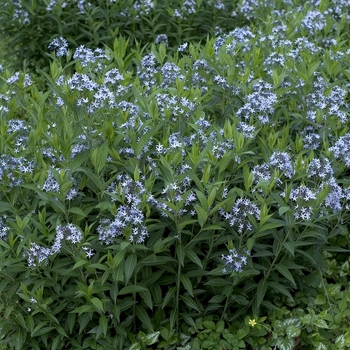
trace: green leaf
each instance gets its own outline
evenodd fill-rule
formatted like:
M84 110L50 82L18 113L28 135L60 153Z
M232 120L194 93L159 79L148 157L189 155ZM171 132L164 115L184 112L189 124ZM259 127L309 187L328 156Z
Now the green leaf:
M288 206L284 206L280 207L278 212L279 214L279 216L281 216L285 213L289 211L291 212L292 211L290 207Z
M94 310L94 308L90 305L83 305L81 306L76 308L72 311L70 312L73 313L79 313L80 316L83 313L89 312L93 312Z
M129 348L129 350L141 350L142 348L140 344L138 343L133 343Z
M212 321L203 321L203 323L202 323L204 327L210 330L215 331L216 327L214 322Z
M203 269L203 266L201 261L198 256L193 250L186 247L185 248L185 254L190 260L201 268Z
M139 155L143 148L150 139L163 127L164 123L165 122L158 122L156 126L151 128L143 135L137 143L136 145L135 154L137 156Z
M77 171L81 171L81 172L85 173L85 174L89 179L97 188L98 190L102 192L104 189L103 184L100 178L87 168L86 168L80 167L82 168L77 169Z
M118 295L132 294L135 293L143 291L148 291L148 289L144 287L137 285L130 285L121 289L118 293Z
M69 209L68 210L69 213L77 214L83 217L83 218L87 216L87 215L83 210L78 207L73 207Z
M219 174L220 174L226 170L230 162L235 158L235 154L233 150L229 150L231 151L226 152L221 159L218 164L219 164Z
M197 327L195 321L194 322L193 318L186 314L181 314L181 316L185 321L186 323L195 329L197 329Z
M108 266L107 266L103 264L98 263L94 263L90 265L91 268L98 269L104 271L108 270Z
M79 260L79 261L75 263L72 269L73 270L74 270L81 266L85 265L89 263L89 261L85 260Z
M72 312L71 312L67 314L67 322L70 334L71 333L72 333L75 323L76 319L76 315Z
M23 344L24 346L25 340L26 342L27 335L26 331L22 330L18 330L15 332L14 339L14 345L16 350L24 349Z
M286 334L289 339L291 339L299 336L301 332L301 330L300 328L293 325L291 325L286 328Z
M343 300L342 298L338 304L338 307L341 313L343 313L347 308L347 299L343 298Z
M145 257L145 258L140 260L139 263L141 265L150 266L154 266L168 264L172 262L175 263L179 262L177 260L171 257L167 256L159 256L152 254L152 255Z
M106 141L99 147L94 149L91 154L91 161L95 169L98 174L101 172L105 165L108 154L108 141Z
M163 301L162 308L163 310L164 308L164 307L168 305L171 300L174 296L176 292L177 288L177 287L174 286L174 287L169 288L169 289Z
M144 308L143 308L138 305L135 306L135 311L136 315L139 319L146 327L149 331L153 332L154 331L152 323L147 313Z
M292 275L288 269L287 267L282 264L276 264L275 267L279 272L295 286L296 285L294 279Z
M197 197L200 203L202 208L207 212L209 207L208 206L208 202L207 198L201 191L197 190L195 190L196 194Z
M204 168L202 178L202 182L203 184L207 184L210 178L211 168L211 164L209 163L207 163Z
M152 298L150 291L146 290L148 291L140 291L139 293L141 297L144 301L147 306L151 309L153 309L153 305Z
M221 320L222 321L219 321L216 325L216 329L214 330L218 333L222 333L225 328L225 322Z
M160 167L160 171L168 184L174 183L174 178L173 171L170 165L163 156L160 156L160 161L162 165L162 167Z
M268 283L266 279L264 278L262 278L259 282L257 287L256 300L256 309L259 309L261 304L264 299L268 287Z
M31 337L36 337L45 334L49 333L52 330L56 328L54 327L44 327L47 323L47 321L43 322L42 322L37 326L36 326L31 334Z
M202 228L201 228L200 232L210 231L223 230L225 229L221 226L217 225L207 225L205 226Z
M212 206L215 200L217 192L217 190L216 186L213 186L210 191L208 196L207 203L208 209Z
M185 254L185 248L182 244L178 244L176 247L176 254L180 264L181 264L182 268L184 266Z
M152 285L153 284L162 276L164 272L163 270L160 270L158 271L146 276L144 280L145 285L148 286Z
M289 292L287 288L279 283L270 281L269 284L269 288L274 291L277 291L283 294L291 299L294 299L290 293Z
M144 340L145 340L146 345L152 345L156 343L156 341L157 343L159 338L160 332L161 331L156 331L158 332L154 332L150 334L148 334L146 335Z
M127 284L134 272L135 268L137 264L137 255L135 254L131 254L126 258L124 267L125 279L125 283Z
M102 313L104 313L104 310L103 305L100 299L96 298L92 298L91 301L91 302L98 310L99 311Z
M199 312L201 312L200 308L199 307L195 301L195 300L185 295L181 295L180 298L188 307L195 310Z
M276 345L279 350L293 350L295 344L294 343L294 339L283 338L279 338Z
M202 228L205 224L207 220L208 216L207 211L201 207L197 205L194 206L194 207L196 211L198 216L198 220L199 224L201 227Z
M118 267L121 262L124 258L125 252L127 251L123 250L120 250L115 256L112 260L110 264L110 266L114 269Z
M285 224L285 222L280 220L279 222L270 222L263 225L259 228L258 233L264 232L264 231L272 229L286 225Z
M229 282L226 279L222 278L212 278L207 282L203 284L206 285L217 287L222 287L228 285ZM221 270L221 276L222 274L222 268Z
M91 319L90 315L86 313L87 314L79 315L78 320L79 326L79 334L81 334L85 329L87 325L90 321Z
M320 65L321 63L321 61L317 61L313 63L308 70L308 77L310 78L312 77L314 73Z
M73 160L70 163L69 161L68 167L72 173L73 173L81 166L83 162L87 160L89 156L89 151L85 151L75 156Z
M58 349L59 345L62 344L62 340L60 335L56 336L51 345L51 350L55 350Z
M294 256L295 250L295 246L296 248L295 242L289 241L288 242L284 242L283 245L291 254L293 256Z
M108 322L107 317L105 315L101 315L99 319L99 326L100 326L102 331L104 335L105 338L107 336L107 332Z
M9 211L13 213L16 213L16 211L14 207L10 204L6 202L0 201L0 213L7 211Z
M180 278L181 282L184 286L185 288L192 297L193 297L193 291L192 284L188 276L186 275L181 275Z
M68 336L63 328L59 325L58 325L55 327L59 334L67 338L68 338Z

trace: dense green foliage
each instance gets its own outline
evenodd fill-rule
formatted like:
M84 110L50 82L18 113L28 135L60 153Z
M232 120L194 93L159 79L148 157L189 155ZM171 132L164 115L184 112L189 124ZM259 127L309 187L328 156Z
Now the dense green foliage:
M47 53L47 46L56 36L63 36L74 46L84 45L90 48L105 45L112 46L115 38L119 35L127 36L132 45L142 47L149 43L154 42L159 34L168 34L169 50L186 41L198 42L205 40L208 35L213 36L217 27L227 32L248 21L240 14L234 17L232 13L237 6L237 1L227 1L224 7L217 5L221 2L215 0L205 1L187 1L170 0L166 1L128 0L93 0L89 1L81 0L66 1L60 0L31 0L5 0L6 6L0 7L0 34L9 41L6 54L10 64L14 69L29 68L33 70L47 69L50 62Z
M23 47L24 61L4 62L0 79L0 340L5 349L272 349L343 349L350 345L349 230L350 180L349 85L349 6L346 2L239 1L233 29L226 21L236 2L193 2L193 14L188 1L171 3L173 7L188 11L174 18L172 10L144 1L135 18L120 13L135 10L133 2L105 17L106 9L121 6L121 2L94 1L78 16L72 9L78 2L65 7L57 2L57 11L47 11L48 3L9 1L2 19L20 8L34 18L19 28L14 20L1 25L13 49ZM121 21L113 15L134 20L118 27L130 38L108 34L108 20ZM32 71L45 55L50 59L49 69ZM100 29L75 34L85 21ZM213 7L220 13L214 22L207 22ZM35 30L35 15L42 19L42 32ZM57 33L47 30L54 13ZM170 27L153 27L163 17ZM17 62L30 70L13 72ZM29 45L40 45L41 55ZM149 30L152 34L147 46L145 38ZM34 31L39 37L25 37Z

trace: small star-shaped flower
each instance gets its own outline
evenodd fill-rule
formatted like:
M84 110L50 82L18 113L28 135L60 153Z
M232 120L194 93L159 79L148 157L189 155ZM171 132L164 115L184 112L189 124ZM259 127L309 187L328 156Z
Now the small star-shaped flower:
M250 319L252 320L248 320L250 321L248 322L250 326L254 327L257 323L255 319Z

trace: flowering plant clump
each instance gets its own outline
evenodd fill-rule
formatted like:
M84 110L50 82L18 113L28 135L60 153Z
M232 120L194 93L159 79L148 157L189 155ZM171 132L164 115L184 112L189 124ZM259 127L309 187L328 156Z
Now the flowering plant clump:
M59 30L43 46L51 60L38 79L34 71L5 69L0 74L0 342L16 349L68 348L115 349L140 349L161 341L158 348L173 349L177 344L189 348L241 348L265 346L292 350L296 345L321 347L331 343L323 328L340 329L338 316L325 312L330 299L318 305L317 293L323 290L332 297L324 274L331 263L347 274L344 257L349 248L349 96L349 51L343 40L349 29L348 7L341 0L332 8L324 2L240 1L235 14L230 1L191 1L171 2L165 16L172 16L169 25L152 26L164 8L153 1L136 1L124 6L118 1L101 2L97 1L45 2L45 12L64 14L73 9L86 26L94 25L93 43L79 42L79 35L64 36ZM104 20L96 27L95 17L106 13L122 15L125 33L154 30L148 46L118 35L108 46L97 28L108 27ZM20 1L10 1L7 6L15 25L28 26L35 11ZM185 19L195 28L208 28L207 15L214 12L215 35L209 31L206 41L198 42L202 37L181 36ZM346 294L336 301L341 319L348 320ZM230 28L222 11L245 20L240 27ZM347 345L346 333L336 330L333 337ZM224 324L232 326L239 336L231 337ZM199 335L192 344L187 337L189 333ZM335 264L326 260L336 253ZM170 31L176 23L177 35ZM294 309L284 313L286 306Z

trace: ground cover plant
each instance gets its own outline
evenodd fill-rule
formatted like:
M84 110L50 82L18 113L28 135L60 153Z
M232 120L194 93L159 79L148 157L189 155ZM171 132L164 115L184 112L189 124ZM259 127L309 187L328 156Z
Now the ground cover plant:
M349 2L242 1L222 3L243 18L241 25L233 29L223 26L202 42L183 41L169 33L158 34L144 46L130 38L120 36L107 46L99 36L95 46L74 45L75 36L65 38L58 33L45 44L46 56L50 58L49 69L16 71L4 61L0 84L0 185L0 342L5 349L296 349L343 349L350 345L349 309L350 305L349 274L349 127ZM149 14L141 11L138 30ZM40 59L29 54L27 59L40 65ZM24 6L20 1L12 1L10 8ZM143 2L143 8L153 9L152 2ZM173 4L182 9L191 1ZM32 3L33 9L44 5L38 1ZM217 0L206 5L220 7ZM199 11L201 2L193 3Z

